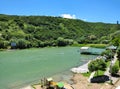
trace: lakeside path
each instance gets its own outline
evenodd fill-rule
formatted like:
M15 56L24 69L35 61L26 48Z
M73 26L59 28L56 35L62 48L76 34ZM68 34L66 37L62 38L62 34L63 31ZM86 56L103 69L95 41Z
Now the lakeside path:
M112 77L109 72L110 70L110 66L109 66L104 74L105 75L109 76L112 80L113 84L119 79L116 77ZM115 54L113 60L110 62L113 64L109 64L113 66L117 60L117 54Z

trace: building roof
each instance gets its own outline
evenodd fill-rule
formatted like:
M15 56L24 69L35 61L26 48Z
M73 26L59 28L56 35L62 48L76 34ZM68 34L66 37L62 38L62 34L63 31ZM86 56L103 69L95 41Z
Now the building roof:
M47 78L47 81L51 81L54 80L50 77L51 78Z
M88 47L81 47L80 49L86 50L90 48Z
M111 49L112 50L117 49L117 47L112 45L112 46L107 47L106 49Z

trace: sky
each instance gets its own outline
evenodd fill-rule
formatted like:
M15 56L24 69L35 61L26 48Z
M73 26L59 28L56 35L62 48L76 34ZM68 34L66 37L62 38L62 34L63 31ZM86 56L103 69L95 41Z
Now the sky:
M59 17L59 16L64 18L75 19L80 19L89 22L96 22L113 23L117 23L115 22L120 21L120 0L1 0L0 3L0 14L17 15L24 15L28 16L32 15L47 16L52 16Z

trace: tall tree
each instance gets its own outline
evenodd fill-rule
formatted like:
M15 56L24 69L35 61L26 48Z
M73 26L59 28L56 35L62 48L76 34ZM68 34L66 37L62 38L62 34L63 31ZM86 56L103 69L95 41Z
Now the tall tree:
M88 65L88 67L89 71L94 72L92 71L97 71L97 76L98 74L98 70L102 70L102 71L106 69L106 64L104 60L102 59L98 59L91 61Z
M117 50L117 56L119 63L119 68L120 66L120 45Z

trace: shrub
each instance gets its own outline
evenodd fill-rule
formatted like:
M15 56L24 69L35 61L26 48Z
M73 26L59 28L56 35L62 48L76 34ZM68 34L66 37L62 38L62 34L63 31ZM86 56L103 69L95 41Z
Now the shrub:
M115 65L113 66L112 67L111 74L114 75L116 75L118 73L119 69L120 68L116 65Z
M0 41L0 49L3 48L3 49L8 47L9 43L8 41Z
M26 40L22 39L18 39L17 42L17 48L18 48L22 49L27 48L27 44Z
M88 68L90 72L97 71L97 76L98 74L98 70L104 71L106 67L106 64L104 60L102 59L97 59L92 61L88 64Z

